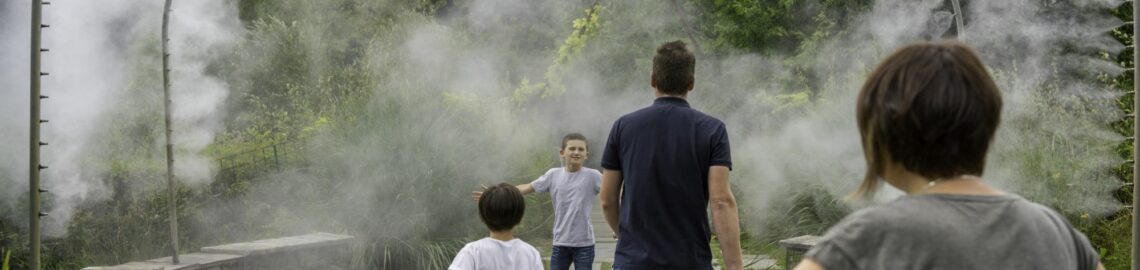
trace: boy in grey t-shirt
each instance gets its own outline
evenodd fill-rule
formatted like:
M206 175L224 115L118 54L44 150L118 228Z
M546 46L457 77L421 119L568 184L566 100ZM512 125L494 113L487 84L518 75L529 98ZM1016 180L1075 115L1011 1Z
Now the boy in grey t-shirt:
M551 169L530 183L516 186L523 194L536 193L550 193L555 213L553 232L553 246L550 264L552 270L568 269L572 263L576 269L590 269L594 259L594 233L590 219L590 214L601 185L601 173L597 170L583 167L583 163L588 157L587 140L583 135L576 133L565 135L559 152L565 167ZM477 191L472 194L476 198L482 193Z

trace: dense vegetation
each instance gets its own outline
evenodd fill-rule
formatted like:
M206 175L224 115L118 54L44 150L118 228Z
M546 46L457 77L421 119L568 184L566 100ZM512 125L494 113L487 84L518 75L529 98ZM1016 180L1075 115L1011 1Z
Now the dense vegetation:
M217 178L211 184L179 186L180 237L183 251L214 244L281 236L319 230L353 235L362 239L354 249L354 268L437 269L446 264L463 243L484 234L466 195L480 184L526 181L558 163L551 150L560 134L580 130L591 138L592 159L599 159L609 119L630 109L629 100L643 100L650 53L660 41L683 39L699 54L702 89L717 89L717 94L694 94L694 103L731 124L738 165L764 161L748 143L756 143L755 134L801 127L780 121L843 106L867 68L820 68L839 56L872 60L891 48L836 45L846 40L868 39L859 29L860 15L874 8L871 0L541 1L537 4L479 5L477 1L241 0L236 3L245 32L234 51L218 52L207 70L230 86L224 130L204 154L218 158ZM1131 182L1131 164L1105 167L1101 156L1112 155L1131 161L1132 140L1104 145L1102 138L1073 136L1038 128L1048 121L1075 123L1077 129L1110 129L1125 137L1132 136L1132 78L1129 72L1072 74L1062 68L1046 69L1037 85L1018 85L1017 64L991 63L1003 90L1032 92L1032 96L1067 97L1066 81L1076 80L1125 93L1107 101L1084 97L1035 99L1027 107L1033 116L1013 114L1002 128L1020 138L1042 138L1017 145L1030 149L995 146L1002 154L993 158L1044 183L1006 183L1012 187L1035 191L1024 196L1058 209L1091 238L1108 269L1127 269L1131 217L1125 208L1099 214L1069 196L1057 196L1076 180L1110 175ZM151 67L159 53L158 36L143 39L130 57L133 73L126 105L105 135L110 155L92 165L109 167L113 198L83 207L73 216L67 237L47 239L43 250L47 269L73 269L91 265L107 265L167 255L166 193L162 191L162 149L152 144L162 133L158 70ZM851 210L840 194L825 182L785 183L759 187L747 180L769 176L755 169L737 168L735 177L749 252L778 253L774 241L802 234L820 234ZM27 240L16 220L0 219L0 259L18 269L26 265ZM520 236L540 247L550 233L549 199L531 195ZM789 179L856 179L850 171L819 172L820 168L788 161ZM1059 49L1132 67L1132 51L1087 51L1069 44L1056 44ZM1089 10L1132 21L1129 3L1111 10ZM1073 7L1040 0L1042 17ZM1124 44L1132 44L1130 24L1109 33ZM21 216L24 206L0 207L0 217ZM1130 188L1119 187L1111 194L1122 203L1130 203ZM850 119L824 119L820 123L852 126ZM956 29L924 38L954 37ZM762 194L784 194L770 199Z

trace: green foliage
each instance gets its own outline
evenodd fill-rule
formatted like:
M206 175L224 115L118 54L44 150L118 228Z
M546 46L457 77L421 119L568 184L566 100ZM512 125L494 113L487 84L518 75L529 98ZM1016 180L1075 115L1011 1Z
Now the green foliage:
M553 61L548 67L544 76L545 82L535 84L531 84L527 78L523 77L514 92L508 99L518 107L522 104L527 103L536 92L542 91L540 97L545 98L562 95L566 90L566 85L562 82L563 74L567 71L566 63L574 56L580 53L590 39L595 36L599 26L600 15L604 8L599 4L595 4L584 11L584 17L572 20L572 31L559 47Z
M742 49L770 54L785 54L803 50L806 44L810 46L812 40L818 40L831 34L841 26L848 23L857 15L868 9L873 1L867 0L813 0L807 1L785 0L718 0L714 1L692 1L697 5L708 11L701 23L701 29L715 37L713 43L715 47L730 50Z
M1105 269L1129 269L1131 262L1131 248L1129 236L1131 235L1131 226L1132 216L1130 211L1122 211L1116 215L1105 219L1093 221L1087 224L1082 225L1078 225L1078 229L1085 233L1098 252L1100 261L1105 265Z
M2 262L2 264L0 264L0 270L9 270L9 264L10 260L11 250L5 250L4 254L4 258Z

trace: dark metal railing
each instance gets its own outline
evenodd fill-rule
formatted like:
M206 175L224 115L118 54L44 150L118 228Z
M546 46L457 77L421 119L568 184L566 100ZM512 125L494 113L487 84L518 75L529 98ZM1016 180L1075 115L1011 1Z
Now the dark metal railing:
M303 142L284 141L243 151L217 158L219 169L217 180L223 180L234 181L252 179L267 173L281 172L285 168L301 166L305 163Z

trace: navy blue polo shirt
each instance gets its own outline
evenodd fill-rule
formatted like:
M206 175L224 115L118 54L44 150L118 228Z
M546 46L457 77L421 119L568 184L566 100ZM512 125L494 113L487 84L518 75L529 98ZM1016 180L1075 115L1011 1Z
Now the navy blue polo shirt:
M620 170L624 188L620 205L619 237L613 267L625 269L711 269L710 232L707 210L708 200L708 175L710 165L722 165L731 168L729 142L724 122L691 108L683 98L663 97L655 100L653 105L623 116L613 123L600 165L607 170Z

